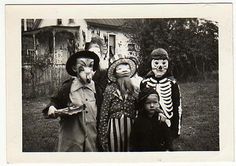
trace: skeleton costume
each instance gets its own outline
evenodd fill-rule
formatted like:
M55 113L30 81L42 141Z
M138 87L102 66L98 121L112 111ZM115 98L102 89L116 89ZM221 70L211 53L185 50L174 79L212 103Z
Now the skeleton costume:
M169 64L169 60L168 53L164 50L165 49L159 48L152 51L151 56L150 64L151 64L152 71L149 72L142 82L140 86L141 90L145 88L154 88L157 92L159 94L160 100L161 109L163 110L163 113L167 119L166 123L167 123L168 127L170 127L172 134L174 138L180 135L181 122L182 112L181 101L181 97L178 84L177 84L176 80L171 74Z

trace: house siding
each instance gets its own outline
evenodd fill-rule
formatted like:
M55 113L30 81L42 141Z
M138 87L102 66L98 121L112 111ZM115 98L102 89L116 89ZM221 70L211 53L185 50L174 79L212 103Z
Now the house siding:
M115 54L130 55L130 53L128 50L129 39L123 34L123 32L113 26L109 30L109 26L101 27L88 24L85 19L74 19L74 23L69 23L69 19L61 19L61 24L57 26L57 19L42 19L35 31L35 41L33 37L34 31L27 35L22 34L22 38L23 42L22 47L22 81L23 89L22 93L24 98L40 96L51 95L62 83L62 82L70 77L67 73L65 69L65 65L67 60L70 55L68 51L68 39L73 38L77 45L76 51L83 50L85 47L85 43L90 41L95 34L99 35L103 39L108 39L110 34L115 35ZM42 59L46 57L51 59L47 59L50 65L41 68L35 65L32 61L38 58ZM107 54L107 58L101 60L101 64L106 68L108 68L109 60L109 51ZM48 27L49 28L40 32L40 29L44 29L44 28ZM56 43L52 44L53 40ZM27 61L27 63L23 62Z

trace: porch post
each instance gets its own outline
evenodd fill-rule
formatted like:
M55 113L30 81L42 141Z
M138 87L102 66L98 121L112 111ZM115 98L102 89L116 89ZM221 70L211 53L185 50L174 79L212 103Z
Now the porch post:
M33 34L33 48L35 51L36 47L35 34Z
M24 19L24 31L27 31L27 19Z
M35 61L37 59L36 54L36 48L35 44L36 46L35 38L35 34L33 34L33 53L32 51L33 55L33 60Z
M55 55L55 37L56 33L54 29L52 32L53 34L53 66L55 63L56 58Z

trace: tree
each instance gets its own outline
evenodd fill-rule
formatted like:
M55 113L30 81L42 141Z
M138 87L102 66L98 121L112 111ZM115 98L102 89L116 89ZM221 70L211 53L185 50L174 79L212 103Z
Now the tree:
M161 47L167 50L171 59L173 69L173 73L177 78L181 79L188 78L192 77L196 75L200 75L204 76L206 72L210 72L214 70L218 70L218 30L217 23L209 20L196 18L170 18L166 19L137 19L127 20L123 28L130 40L140 46L140 50L139 54L141 63L138 71L141 76L144 76L150 69L148 62L149 56L153 49Z

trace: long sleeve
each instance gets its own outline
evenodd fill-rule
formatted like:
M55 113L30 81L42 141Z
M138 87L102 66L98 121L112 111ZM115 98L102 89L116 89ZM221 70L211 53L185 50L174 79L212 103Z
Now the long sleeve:
M181 122L182 118L182 112L181 99L179 87L177 83L175 82L173 82L172 87L172 94L173 110L173 117L171 119L171 129L174 137L176 137L180 135Z
M108 128L109 112L111 100L111 89L109 85L105 90L104 95L104 97L100 112L100 116L98 124L98 140L99 142L102 147L103 151L108 151L108 135L107 137Z
M72 81L73 80L68 80L64 82L62 86L57 93L53 95L50 99L50 103L46 106L47 107L43 109L42 112L45 118L48 118L48 115L47 115L49 107L52 106L53 106L58 109L66 107L68 103L69 97L69 93Z

